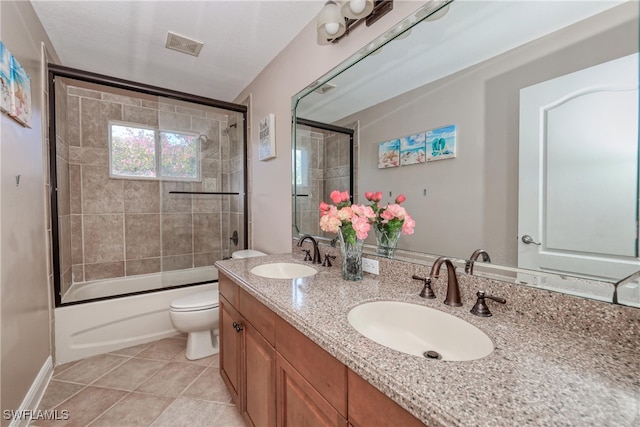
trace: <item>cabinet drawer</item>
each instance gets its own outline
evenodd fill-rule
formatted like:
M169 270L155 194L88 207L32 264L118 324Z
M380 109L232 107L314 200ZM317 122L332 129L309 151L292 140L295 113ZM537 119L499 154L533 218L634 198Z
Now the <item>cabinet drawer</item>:
M347 368L335 358L296 329L278 316L276 328L276 350L345 418L347 413Z
M255 329L273 346L275 346L275 327L277 315L272 311L252 296L242 289L238 289L239 303L239 310L248 322L252 324Z
M223 274L219 273L219 280L218 284L219 288L219 294L226 298L228 302L232 305L237 308L239 307L238 295L239 291L239 287L233 281Z

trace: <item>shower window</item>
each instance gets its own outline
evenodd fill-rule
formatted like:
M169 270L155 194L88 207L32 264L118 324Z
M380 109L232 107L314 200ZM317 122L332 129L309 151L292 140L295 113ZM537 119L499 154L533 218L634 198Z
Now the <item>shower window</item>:
M146 127L136 124L117 122L109 122L109 136L110 176L116 178L167 179L185 181L200 181L199 157L200 149L200 139L197 134L162 130L156 128Z

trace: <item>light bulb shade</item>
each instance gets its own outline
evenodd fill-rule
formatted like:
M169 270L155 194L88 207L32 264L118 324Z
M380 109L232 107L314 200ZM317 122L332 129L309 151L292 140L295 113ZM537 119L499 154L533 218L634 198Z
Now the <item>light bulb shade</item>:
M343 16L349 19L358 19L366 17L371 13L374 7L374 0L343 0L342 3L342 12Z
M338 4L333 1L328 1L323 8L317 18L317 26L318 40L323 39L333 39L339 37L345 33L346 29L345 21L342 15Z

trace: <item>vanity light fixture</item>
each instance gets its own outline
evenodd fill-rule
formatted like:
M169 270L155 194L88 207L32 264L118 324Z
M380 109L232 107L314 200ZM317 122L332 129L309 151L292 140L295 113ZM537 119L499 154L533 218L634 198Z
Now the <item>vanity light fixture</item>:
M350 19L358 19L366 17L373 11L374 5L374 0L347 0L341 2L342 6L341 10L344 17Z
M320 42L322 40L326 40L328 45L328 40L337 38L343 35L346 30L345 20L341 12L340 6L335 1L331 0L326 2L317 19L317 26L318 40L319 44L325 44Z
M342 38L346 36L356 27L364 22L368 27L387 13L393 9L393 0L345 0L338 3L333 0L328 0L317 18L317 42L321 45L327 45L336 43Z

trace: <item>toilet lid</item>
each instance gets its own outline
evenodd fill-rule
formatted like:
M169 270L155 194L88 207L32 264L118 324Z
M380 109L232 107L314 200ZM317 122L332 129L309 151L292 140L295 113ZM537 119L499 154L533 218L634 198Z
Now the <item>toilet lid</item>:
M246 249L244 250L239 250L232 253L232 258L235 259L241 259L254 257L265 256L266 254L257 250L250 249Z
M184 296L173 300L170 305L171 309L183 311L197 310L201 310L218 307L219 303L219 295L217 290L215 291L206 291Z

